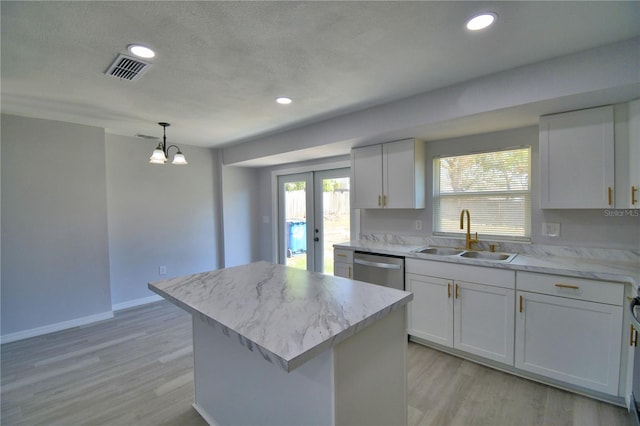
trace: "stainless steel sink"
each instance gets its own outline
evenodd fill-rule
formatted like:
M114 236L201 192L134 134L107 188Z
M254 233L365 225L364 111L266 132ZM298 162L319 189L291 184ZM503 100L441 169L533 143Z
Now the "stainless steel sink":
M428 247L419 249L414 252L418 253L438 255L449 256L458 255L464 252L462 250L453 248L443 247Z
M504 262L509 262L517 255L512 253L487 252L481 251L466 251L460 254L461 258L462 257L473 259L486 260Z
M443 256L455 256L470 259L507 263L514 259L516 255L515 253L508 253L484 251L467 250L450 247L425 247L412 251L415 253Z

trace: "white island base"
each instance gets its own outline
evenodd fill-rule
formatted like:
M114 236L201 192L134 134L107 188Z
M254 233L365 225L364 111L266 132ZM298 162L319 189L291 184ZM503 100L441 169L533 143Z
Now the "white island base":
M212 325L198 315L193 315L193 329L195 400L194 407L210 425L407 425L407 390L406 361L407 357L406 306L403 306L339 343L321 352L303 364L288 372L279 366L266 361L256 348L252 351L238 342L238 336L226 336L219 325Z

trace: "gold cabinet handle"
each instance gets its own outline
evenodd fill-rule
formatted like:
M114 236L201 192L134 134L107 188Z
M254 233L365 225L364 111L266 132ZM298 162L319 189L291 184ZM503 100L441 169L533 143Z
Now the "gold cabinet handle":
M386 208L387 204L387 195L384 195L383 198L383 206L385 206Z
M638 191L638 188L634 186L631 186L631 205L635 205L638 201L638 200L635 196L635 195Z
M566 284L556 283L555 286L561 288L571 289L575 289L576 290L580 288L580 287L576 285L572 285Z
M447 283L447 295L449 299L451 296L451 283Z
M610 187L608 187L608 205L612 205L612 188Z
M455 298L458 299L459 297L459 286L457 283L455 286Z
M352 268L350 265L348 268L348 278L352 278Z
M344 254L339 253L335 255L338 257L342 257L346 258L347 256L348 255Z
M381 200L381 195L378 195L378 206L381 206L382 205Z
M632 323L630 326L630 341L629 345L635 347L637 346L638 334L633 325Z
M522 313L523 311L523 297L521 294L519 297L519 312Z

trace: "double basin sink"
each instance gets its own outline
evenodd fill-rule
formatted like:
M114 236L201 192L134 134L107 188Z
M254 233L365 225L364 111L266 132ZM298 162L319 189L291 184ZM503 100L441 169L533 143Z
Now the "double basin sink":
M508 253L484 251L479 251L459 249L446 247L425 247L413 251L413 253L418 253L442 256L455 256L463 258L488 261L491 261L503 263L509 263L517 255L514 253Z

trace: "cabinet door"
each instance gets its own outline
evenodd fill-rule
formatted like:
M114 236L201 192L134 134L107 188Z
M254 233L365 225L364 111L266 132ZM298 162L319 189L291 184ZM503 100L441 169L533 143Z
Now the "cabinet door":
M424 208L424 176L422 171L424 162L423 153L420 148L422 145L413 139L409 139L383 144L383 185L384 207L389 208Z
M622 324L622 307L605 304L518 291L516 295L516 337L515 364L517 368L565 382L612 395L618 395Z
M406 289L414 294L414 299L408 304L408 334L449 347L453 347L453 285L451 281L439 278L410 274L406 274Z
M602 208L613 207L614 178L614 143L613 106L596 108L542 117L540 121L540 198L541 208Z
M382 145L373 145L373 146L352 149L352 160L351 164L352 168L353 192L353 208L382 208Z
M454 291L455 295L454 312L454 348L510 365L514 364L514 290L466 282L456 281Z
M340 262L334 262L334 276L336 276L348 278L353 278L352 269L352 264Z
M629 103L629 168L630 184L625 188L629 195L626 207L634 209L640 209L640 99Z

